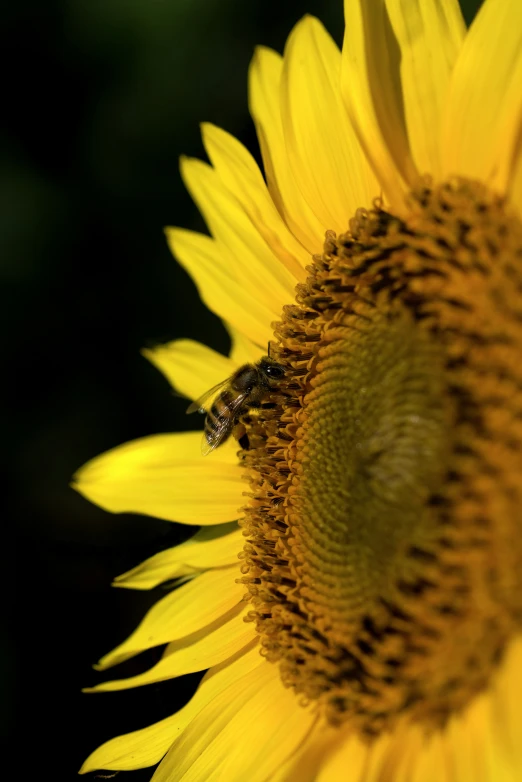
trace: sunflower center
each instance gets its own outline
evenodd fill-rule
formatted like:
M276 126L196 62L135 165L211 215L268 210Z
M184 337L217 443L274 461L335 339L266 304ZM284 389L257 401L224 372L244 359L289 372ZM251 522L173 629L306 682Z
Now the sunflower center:
M332 724L348 723L365 735L376 735L404 717L437 728L487 686L509 640L522 626L522 542L519 534L522 506L522 228L500 199L475 183L456 180L434 188L424 182L411 194L409 216L400 220L379 208L357 212L346 235L327 234L323 255L314 257L307 282L298 288L297 303L287 307L276 331L275 357L288 368L287 377L258 415L244 418L250 447L242 455L251 476L251 502L246 511L242 579L248 587L254 620L267 659L279 665L283 681L305 700L313 700Z
M302 518L307 520L298 533L303 562L301 570L302 595L308 595L308 610L329 620L330 630L349 639L361 610L369 610L380 596L390 596L399 581L411 575L405 552L411 545L423 546L433 533L432 521L424 511L430 495L440 487L444 477L450 417L444 392L442 363L439 346L416 328L407 313L391 312L386 316L370 308L349 336L336 339L322 358L314 390L308 395L306 431L301 459L303 471L296 500Z

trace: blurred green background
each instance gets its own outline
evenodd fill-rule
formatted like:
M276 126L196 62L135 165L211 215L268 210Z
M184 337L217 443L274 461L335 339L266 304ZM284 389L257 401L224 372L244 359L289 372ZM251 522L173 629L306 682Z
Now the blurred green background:
M113 516L95 508L67 487L72 473L88 459L124 441L154 433L190 428L199 423L184 417L186 402L172 395L166 382L140 355L140 348L181 337L198 339L225 353L229 340L219 321L203 307L189 278L170 256L161 229L172 224L205 231L202 221L184 189L178 171L179 154L204 157L197 124L209 120L237 136L260 158L247 107L247 68L256 43L282 50L290 28L306 11L320 17L339 44L343 29L341 0L22 0L3 9L3 116L0 198L3 341L8 367L5 404L4 472L8 477L9 508L4 518L5 552L16 527L16 557L3 553L9 632L3 632L3 738L16 736L21 750L4 753L4 767L20 778L39 778L45 773L55 782L74 780L80 763L99 743L118 734L143 727L172 713L194 689L199 677L114 694L82 695L79 688L102 679L89 666L124 638L163 591L141 593L110 589L111 577L186 536L187 530L165 522L131 515ZM132 675L155 662L155 651L121 667L121 675ZM148 770L118 776L136 782L151 778ZM469 22L479 3L472 0L463 8Z

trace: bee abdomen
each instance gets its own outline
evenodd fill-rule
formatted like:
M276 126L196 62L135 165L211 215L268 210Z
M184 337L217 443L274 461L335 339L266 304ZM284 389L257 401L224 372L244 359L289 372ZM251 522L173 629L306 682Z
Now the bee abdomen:
M232 404L234 400L234 395L225 389L216 399L215 399L207 414L208 418L215 420L225 415L230 415L232 412Z
M207 413L204 430L206 439L209 444L213 442L217 435L220 435L220 441L224 440L232 430L237 412L233 407L235 395L226 390L216 398Z

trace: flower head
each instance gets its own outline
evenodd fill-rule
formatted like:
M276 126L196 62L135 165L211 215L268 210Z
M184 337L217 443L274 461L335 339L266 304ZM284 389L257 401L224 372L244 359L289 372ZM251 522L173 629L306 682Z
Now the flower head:
M160 763L153 781L228 779L337 782L343 780L518 780L522 774L522 754L517 734L522 718L522 550L520 536L522 497L522 205L522 27L518 2L487 0L468 33L454 1L345 0L346 31L342 54L317 20L306 16L291 32L283 58L268 49L257 50L250 72L250 106L261 146L266 182L249 153L223 130L204 124L203 139L212 165L183 159L181 174L207 222L212 238L180 229L167 231L172 251L193 276L204 302L229 326L233 345L228 359L186 339L147 352L177 390L194 400L228 376L235 377L208 412L207 435L221 414L234 435L203 459L199 451L200 433L155 436L122 446L86 465L76 476L76 488L108 510L138 512L202 527L187 543L156 555L116 580L119 586L146 589L178 577L182 584L157 603L129 638L99 662L103 670L155 645L168 644L161 660L145 674L97 685L96 690L118 690L208 669L192 701L170 717L143 730L113 739L94 752L82 769L132 769ZM285 370L261 386L247 382L238 367L252 365L249 378L258 377L268 342L271 359Z

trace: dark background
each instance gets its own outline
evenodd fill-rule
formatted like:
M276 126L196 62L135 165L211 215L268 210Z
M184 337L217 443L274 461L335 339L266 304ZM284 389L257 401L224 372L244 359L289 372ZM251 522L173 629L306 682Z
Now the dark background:
M140 348L182 337L198 339L225 353L229 342L221 323L203 307L189 278L170 256L161 230L168 223L205 231L201 218L184 190L178 171L179 154L204 157L197 124L209 120L236 135L258 156L257 144L247 108L247 68L256 43L282 50L291 27L306 11L319 16L340 44L343 30L341 0L24 0L4 8L1 54L3 72L0 203L3 340L7 369L3 446L8 505L3 517L4 608L0 735L8 741L2 767L17 777L73 781L84 757L106 739L148 725L174 712L195 688L198 676L114 694L82 695L79 689L102 679L89 666L129 634L146 610L164 591L134 592L109 588L111 579L158 550L176 544L192 530L146 517L106 514L68 488L71 475L85 461L122 442L154 433L190 428L195 424L184 417L186 402L173 396L161 375L140 356ZM121 675L132 675L155 661L155 651L120 667ZM149 780L151 770L120 774L121 782ZM465 5L468 21L479 2L472 0Z

